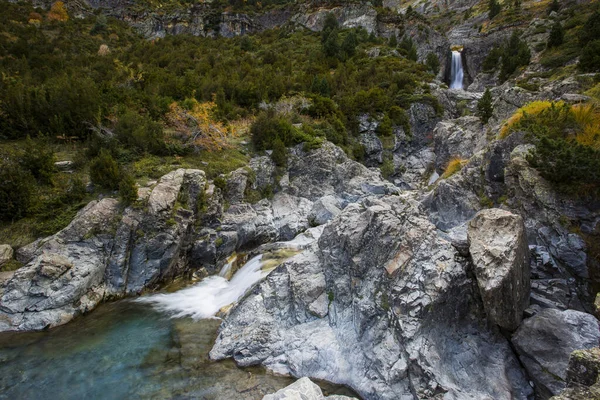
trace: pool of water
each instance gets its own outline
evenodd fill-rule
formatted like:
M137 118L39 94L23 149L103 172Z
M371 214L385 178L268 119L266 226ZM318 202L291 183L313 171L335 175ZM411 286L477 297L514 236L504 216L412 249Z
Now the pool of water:
M208 359L208 354L214 342L221 320L207 317L213 314L225 303L234 301L266 273L256 257L250 261L229 280L221 277L210 277L192 286L171 293L157 294L136 300L124 300L100 305L96 310L67 324L45 332L21 333L0 333L0 399L78 399L258 399L292 383L293 378L270 375L261 367L239 369L232 360L213 362ZM348 388L319 382L326 393L354 395Z

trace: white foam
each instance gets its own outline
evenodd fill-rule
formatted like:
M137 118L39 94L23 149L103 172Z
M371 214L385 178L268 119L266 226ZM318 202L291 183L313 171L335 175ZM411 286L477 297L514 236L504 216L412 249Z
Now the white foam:
M269 271L263 271L262 255L258 255L246 263L229 281L224 276L209 276L193 286L168 294L158 294L139 298L137 301L150 304L157 309L169 313L173 318L186 317L191 317L195 319L212 318L220 309L235 302L240 298L257 282L267 275Z

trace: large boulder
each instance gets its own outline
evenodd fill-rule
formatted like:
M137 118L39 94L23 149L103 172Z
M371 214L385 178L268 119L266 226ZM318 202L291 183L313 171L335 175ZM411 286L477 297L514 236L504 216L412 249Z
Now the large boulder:
M468 224L468 231L469 251L475 267L475 273L485 310L490 320L505 329L514 330L518 327L522 319L523 312L529 303L530 283L529 260L529 250L525 233L525 228L521 217L501 209L487 209L479 212Z
M469 264L427 219L412 192L398 196L370 197L348 206L324 227L323 233L318 241L277 268L230 312L222 324L215 344L210 353L212 359L232 358L241 366L261 364L277 373L312 377L350 386L365 399L433 398L443 393L450 398L525 399L532 391L505 338L489 325L480 323L483 313L476 286L468 271Z
M600 329L598 321L595 317L589 314L573 310L544 309L532 317L525 320L523 322L512 338L512 342L522 362L535 385L536 391L541 398L548 398L553 395L557 395L565 388L567 379L567 369L571 353L576 350L598 347L600 338Z

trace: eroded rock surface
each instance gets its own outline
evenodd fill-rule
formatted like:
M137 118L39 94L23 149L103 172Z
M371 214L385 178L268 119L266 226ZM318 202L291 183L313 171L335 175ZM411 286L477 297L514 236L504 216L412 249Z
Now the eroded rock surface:
M532 392L506 340L492 327L482 323L483 309L478 300L476 283L468 276L468 259L459 256L450 242L442 238L423 214L418 203L409 195L372 198L347 206L325 229L318 243L280 266L251 294L238 305L224 321L215 345L210 354L213 359L232 357L240 365L262 364L275 372L314 377L348 385L365 398L389 399L418 397L429 398L445 393L450 397L498 398L525 398ZM488 376L496 377L492 383Z

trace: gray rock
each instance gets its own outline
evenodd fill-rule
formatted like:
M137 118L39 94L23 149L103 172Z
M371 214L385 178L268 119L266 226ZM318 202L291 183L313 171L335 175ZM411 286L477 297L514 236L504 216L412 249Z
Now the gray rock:
M435 165L437 172L442 173L451 159L455 157L466 159L470 158L477 152L483 149L487 143L487 139L480 120L476 117L469 116L453 120L446 120L438 123L433 132L434 140L434 152L436 155Z
M329 396L324 396L319 386L313 383L309 378L305 377L298 380L292 384L272 394L269 394L263 397L263 400L322 400L326 399L335 400L350 400L354 398L339 395Z
M182 184L185 173L185 169L179 169L169 173L162 177L152 191L148 200L148 207L151 214L156 215L160 213L168 213L173 209L179 193L179 190Z
M515 330L519 325L522 319L523 312L529 304L530 282L529 259L529 251L522 217L500 209L487 209L479 212L469 223L468 230L469 251L475 266L475 272L480 292L486 312L491 321L508 330Z
M325 196L314 202L312 208L308 217L310 222L315 225L322 225L328 222L340 213L342 206L339 201L336 197L329 195L331 196Z
M1 266L12 259L14 253L13 249L10 245L2 244L4 245L0 245L0 266Z
M367 198L360 203L349 204L332 222L326 224L319 241L276 269L231 311L222 324L215 345L209 354L213 360L231 357L241 366L261 364L277 373L314 377L352 386L362 397L371 399L430 398L441 392L454 397L469 396L475 398L525 398L532 392L505 339L495 331L475 322L483 311L477 300L476 285L468 276L466 259L455 256L454 248L421 213L421 207L411 194L379 198ZM493 382L488 376L498 377Z
M532 317L525 320L513 336L512 341L521 360L536 387L536 392L543 398L547 398L553 395L558 395L566 386L568 364L571 353L576 350L598 347L600 336L600 328L597 319L589 314L573 310L544 309Z

